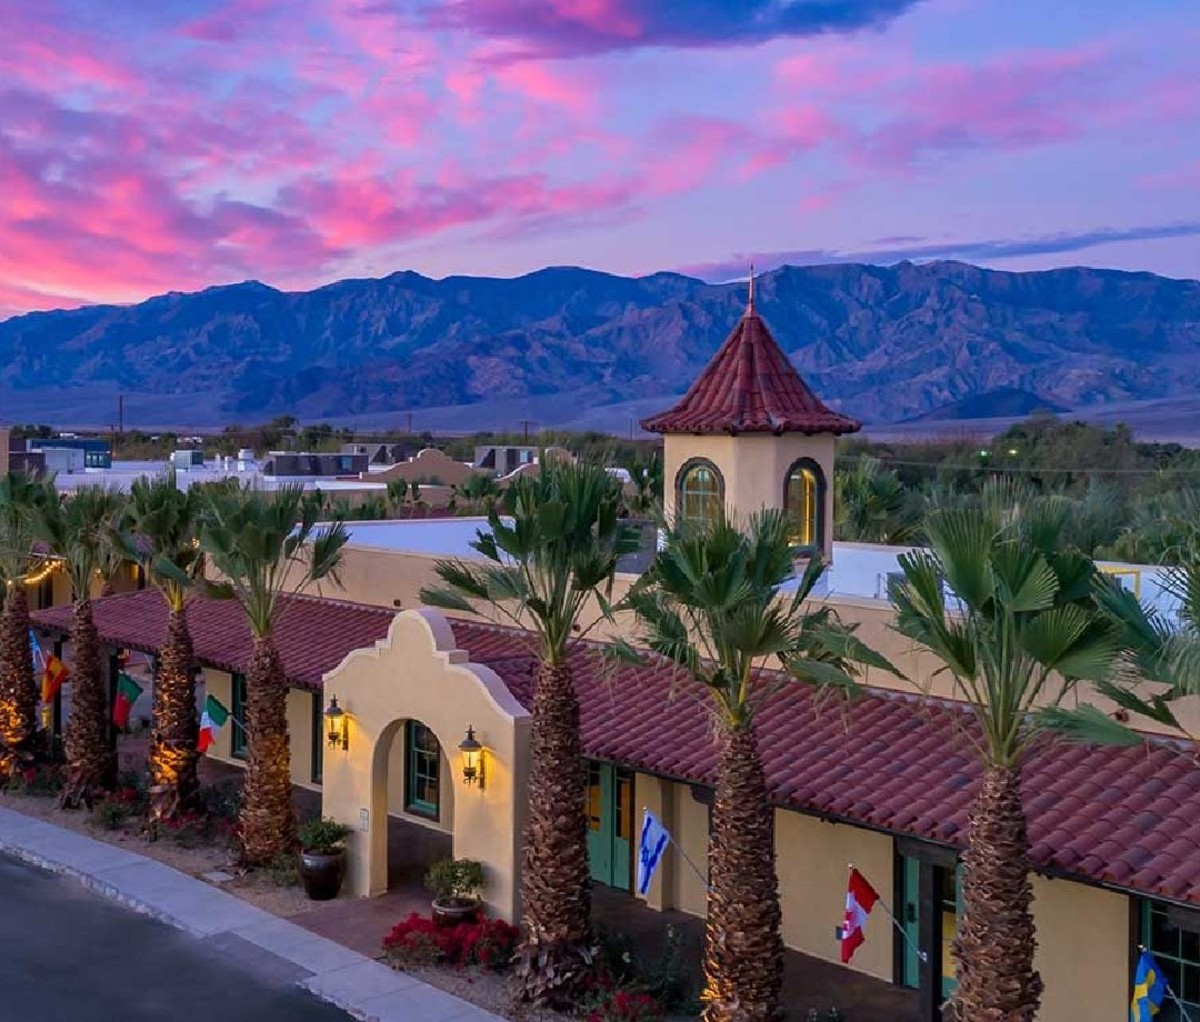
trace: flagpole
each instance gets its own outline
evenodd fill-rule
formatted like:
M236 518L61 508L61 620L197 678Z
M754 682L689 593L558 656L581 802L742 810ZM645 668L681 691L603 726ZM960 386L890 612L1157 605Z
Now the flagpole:
M876 900L907 944L923 963L928 962L928 954L917 945L894 914L884 899L880 896ZM848 863L848 870L852 872L855 868L853 863Z
M1167 994L1176 1005L1178 1009L1183 1022L1193 1022L1185 1007L1176 994L1169 983L1160 975L1164 989ZM1138 948L1139 952L1145 953L1148 949L1139 943ZM1155 959L1155 964L1157 967L1157 962Z

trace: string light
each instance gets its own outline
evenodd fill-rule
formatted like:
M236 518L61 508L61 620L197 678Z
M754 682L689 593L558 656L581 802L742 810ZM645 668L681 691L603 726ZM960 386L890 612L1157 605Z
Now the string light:
M60 559L52 558L47 558L37 570L25 576L24 580L25 584L31 586L39 584L59 570L65 562Z

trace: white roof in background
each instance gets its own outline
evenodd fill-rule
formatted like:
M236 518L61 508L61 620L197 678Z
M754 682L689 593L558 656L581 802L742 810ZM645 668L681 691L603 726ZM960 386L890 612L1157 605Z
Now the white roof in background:
M486 521L483 516L444 519L398 520L347 523L351 546L440 557L476 558L480 556L469 545ZM886 602L888 574L900 571L899 556L915 548L834 542L832 563L817 584L815 595L832 598L843 597ZM1098 562L1103 570L1111 571L1127 588L1134 589L1146 604L1166 614L1174 615L1178 603L1163 589L1162 568L1111 562ZM785 589L794 590L797 583L793 582ZM952 594L947 592L948 601L952 603Z
M266 490L299 483L306 489L320 489L323 493L351 490L386 490L386 484L379 482L335 479L327 477L299 476L265 476L253 462L243 469L238 469L236 459L232 468L218 467L214 461L206 462L204 466L176 470L177 485L183 490L197 483L219 481L229 477L237 478L247 485ZM167 461L115 461L111 469L90 468L84 471L56 475L55 484L60 492L69 492L81 486L97 484L116 487L126 492L137 478L153 478L165 475L170 468Z

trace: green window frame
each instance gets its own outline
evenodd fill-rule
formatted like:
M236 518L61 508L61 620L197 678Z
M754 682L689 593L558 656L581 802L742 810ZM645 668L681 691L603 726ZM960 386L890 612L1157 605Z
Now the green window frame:
M247 684L245 675L235 672L231 677L231 715L234 722L230 729L230 753L232 757L244 760L247 756L247 747L245 727L245 716L247 696Z
M323 771L323 753L325 742L324 716L322 702L322 693L318 691L312 693L311 710L311 740L312 746L311 769L311 781L316 784L322 783Z
M405 790L405 811L434 820L438 820L440 813L440 746L434 733L419 721L410 720L405 725L406 753Z
M1200 930L1178 926L1167 904L1146 899L1141 905L1141 942L1153 955L1163 973L1163 978L1193 1018L1200 1014ZM1181 1018L1178 1006L1168 996L1155 1022L1177 1022Z

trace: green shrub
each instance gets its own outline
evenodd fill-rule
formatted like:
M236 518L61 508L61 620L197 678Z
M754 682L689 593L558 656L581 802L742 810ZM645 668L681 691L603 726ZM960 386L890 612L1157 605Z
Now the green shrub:
M434 896L436 900L446 903L459 904L469 903L480 896L485 886L485 878L482 865L477 861L465 859L444 859L433 864L424 879L424 885Z
M298 827L297 835L300 846L303 851L316 854L333 854L344 849L344 843L353 831L351 827L328 818L319 818L305 822Z
M130 806L125 802L106 799L98 804L91 814L91 820L102 829L111 831L120 829L130 817L131 813Z

